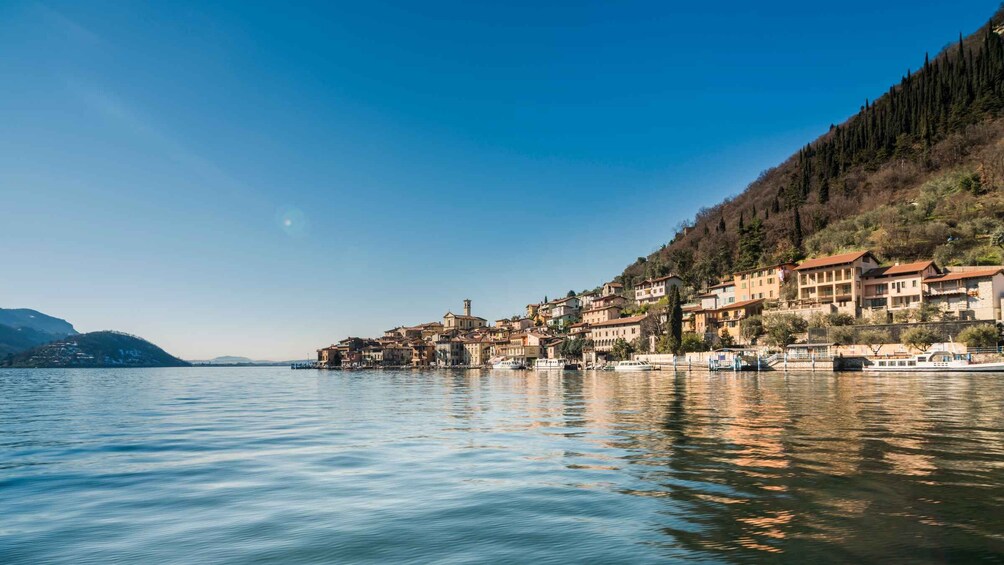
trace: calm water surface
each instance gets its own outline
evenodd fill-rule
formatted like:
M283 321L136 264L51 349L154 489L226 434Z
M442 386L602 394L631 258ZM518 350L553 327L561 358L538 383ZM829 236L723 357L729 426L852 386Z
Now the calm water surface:
M759 375L461 372L312 372L274 368L228 369L194 368L142 370L0 370L0 563L478 563L642 563L692 559L710 562L1004 562L1004 376L886 376L766 373Z

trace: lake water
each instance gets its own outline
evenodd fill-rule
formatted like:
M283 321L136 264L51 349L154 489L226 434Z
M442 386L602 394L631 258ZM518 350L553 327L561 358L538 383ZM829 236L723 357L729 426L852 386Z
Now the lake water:
M859 374L555 373L471 371L333 372L293 371L283 368L190 368L131 370L0 370L0 563L641 563L696 559L712 562L1004 562L1004 376L870 376Z

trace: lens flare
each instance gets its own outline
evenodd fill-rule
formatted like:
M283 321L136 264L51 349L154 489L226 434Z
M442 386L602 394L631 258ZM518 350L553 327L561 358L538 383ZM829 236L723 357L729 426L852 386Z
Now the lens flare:
M282 206L277 210L276 219L279 226L289 237L301 237L306 235L309 223L303 211L293 206Z

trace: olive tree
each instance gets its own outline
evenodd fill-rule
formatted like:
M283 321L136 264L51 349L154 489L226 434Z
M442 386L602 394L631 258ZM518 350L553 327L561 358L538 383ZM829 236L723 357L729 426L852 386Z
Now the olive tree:
M877 355L883 345L892 342L891 336L887 330L873 329L868 329L857 333L856 341L862 344L869 346L873 353Z
M775 313L763 316L763 329L768 344L778 347L784 347L793 343L797 334L804 333L807 328L807 321L803 318L797 315L788 313Z
M901 343L911 348L917 349L918 351L923 352L930 348L932 344L942 339L939 333L927 328L921 327L916 327L904 331L901 335Z

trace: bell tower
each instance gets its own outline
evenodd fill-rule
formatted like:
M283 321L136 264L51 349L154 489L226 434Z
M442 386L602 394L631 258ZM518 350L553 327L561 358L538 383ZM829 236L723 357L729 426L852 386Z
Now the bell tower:
M464 305L463 310L465 316L471 316L471 300L469 299L464 299L463 304Z

